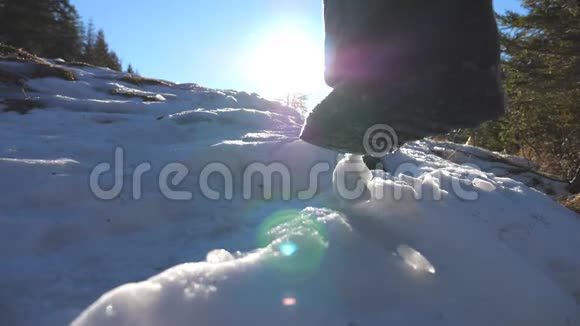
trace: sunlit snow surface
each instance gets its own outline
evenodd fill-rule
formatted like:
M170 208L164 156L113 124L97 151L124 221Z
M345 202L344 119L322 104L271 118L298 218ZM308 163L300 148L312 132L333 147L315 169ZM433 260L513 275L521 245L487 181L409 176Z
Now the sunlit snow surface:
M509 169L485 158L485 152L471 147L427 141L412 143L382 161L389 172L367 170L359 156L343 156L305 144L297 139L302 122L297 113L248 93L205 89L197 85L135 86L119 80L120 74L95 68L74 68L81 80L74 83L51 78L28 80L28 94L41 100L47 107L24 114L0 113L0 226L0 323L4 325L183 325L580 325L580 218L544 195L510 178ZM284 201L275 178L273 200L240 197L243 168L253 163L284 163L292 174L291 200ZM119 145L125 152L124 191L111 202L97 199L89 190L89 174L93 167L102 162L114 163L113 153ZM208 200L200 193L198 176L207 163L224 163L233 173L236 196L231 200ZM179 189L193 191L193 200L170 201L159 191L157 175L167 162L184 164L191 172ZM362 197L346 200L337 195L337 175L351 166L361 168L344 182L350 186L363 185ZM298 200L298 192L306 189L312 166L325 161L331 168L320 176L318 193L309 200ZM135 168L148 161L152 171L144 175L141 200L136 200L130 186ZM22 96L21 88L0 87L2 98ZM460 150L453 153L453 163L434 154ZM218 176L209 180L213 189L224 189ZM257 182L252 188L254 195L265 187ZM102 183L110 186L113 179L110 174ZM2 70L15 66L0 62ZM482 171L458 162L478 165Z

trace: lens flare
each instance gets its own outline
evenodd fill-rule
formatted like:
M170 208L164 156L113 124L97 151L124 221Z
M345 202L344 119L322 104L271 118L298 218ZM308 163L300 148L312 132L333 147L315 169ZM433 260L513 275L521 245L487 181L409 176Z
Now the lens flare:
M294 306L297 304L297 299L293 297L287 297L282 300L282 304L285 306L289 307Z
M295 254L298 250L298 246L295 244L291 242L287 242L287 243L282 244L279 249L281 253L285 256L291 256Z
M314 216L303 211L293 210L284 210L276 213L266 219L259 228L257 241L258 247L265 248L270 247L276 251L280 255L273 256L270 262L280 272L279 276L288 279L304 280L309 278L316 274L329 245L325 225Z

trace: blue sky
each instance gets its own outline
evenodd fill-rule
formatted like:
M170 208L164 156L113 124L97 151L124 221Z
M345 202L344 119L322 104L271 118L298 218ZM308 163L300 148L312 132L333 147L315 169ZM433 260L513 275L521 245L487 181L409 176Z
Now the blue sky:
M160 78L178 82L194 82L209 87L234 89L260 93L270 97L278 96L284 86L274 87L274 85L289 85L284 76L296 70L294 66L279 63L297 57L302 61L312 57L310 64L321 65L324 37L323 33L322 0L170 0L162 2L149 0L134 1L101 0L71 0L84 20L92 19L95 25L104 30L109 43L123 61L125 67L129 62L144 76ZM329 90L324 86L321 70L305 76L303 91L311 93L317 100ZM302 39L292 44L275 43L271 37L281 31L292 34L296 30ZM507 9L518 10L519 0L494 0L496 10L502 12ZM270 53L265 48L276 48L290 55L275 62L268 62L280 52ZM286 67L280 71L274 66Z

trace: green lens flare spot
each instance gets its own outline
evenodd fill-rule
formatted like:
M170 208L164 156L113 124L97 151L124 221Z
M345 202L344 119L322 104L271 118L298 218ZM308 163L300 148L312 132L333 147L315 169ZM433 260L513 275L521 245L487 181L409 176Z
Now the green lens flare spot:
M298 250L298 246L295 244L291 242L287 242L287 243L282 244L279 249L280 252L285 256L291 256L295 254Z
M326 229L324 224L317 220L316 216L297 210L284 210L276 213L266 219L259 229L257 243L260 248L271 247L276 254L272 259L272 265L287 277L298 279L310 278L318 269L328 247L328 238Z

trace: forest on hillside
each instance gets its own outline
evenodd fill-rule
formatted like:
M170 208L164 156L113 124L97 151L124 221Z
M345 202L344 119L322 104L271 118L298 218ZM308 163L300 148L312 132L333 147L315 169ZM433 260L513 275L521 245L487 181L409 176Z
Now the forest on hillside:
M508 107L508 112L499 121L489 122L474 130L463 131L464 135L473 137L475 145L496 151L519 155L530 159L538 170L558 177L570 182L573 194L580 191L580 2L565 0L523 0L524 14L509 12L498 16L501 34L503 70Z
M121 61L115 52L110 49L103 30L97 30L92 21L84 22L81 18L74 5L68 0L0 0L0 42L5 44L24 49L39 56L49 58L59 58L69 61L76 61L109 68L118 71L122 70Z

